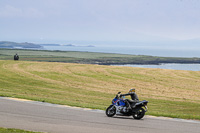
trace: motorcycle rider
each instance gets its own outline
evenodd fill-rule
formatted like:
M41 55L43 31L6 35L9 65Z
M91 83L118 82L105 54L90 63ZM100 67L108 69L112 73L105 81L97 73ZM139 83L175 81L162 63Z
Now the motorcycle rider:
M14 55L14 60L19 60L19 57L17 53Z
M125 99L125 102L127 106L127 110L131 109L131 104L133 108L134 106L138 101L139 103L139 99L136 93L135 94L135 89L133 88L132 90L131 88L127 94L121 94L121 91L120 93L119 91L117 96L120 98L124 96L126 96L130 95L132 100L128 99Z

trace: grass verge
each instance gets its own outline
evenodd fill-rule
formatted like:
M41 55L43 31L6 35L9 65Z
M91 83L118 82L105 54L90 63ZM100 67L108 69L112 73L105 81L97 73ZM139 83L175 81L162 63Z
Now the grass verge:
M0 128L0 133L42 133L40 132L27 131L18 129L8 128Z

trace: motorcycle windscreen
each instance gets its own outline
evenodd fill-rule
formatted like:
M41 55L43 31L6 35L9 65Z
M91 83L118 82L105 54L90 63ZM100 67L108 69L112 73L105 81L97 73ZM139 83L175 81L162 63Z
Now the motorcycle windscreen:
M115 103L119 100L116 98L115 97L112 101L113 104L117 104Z

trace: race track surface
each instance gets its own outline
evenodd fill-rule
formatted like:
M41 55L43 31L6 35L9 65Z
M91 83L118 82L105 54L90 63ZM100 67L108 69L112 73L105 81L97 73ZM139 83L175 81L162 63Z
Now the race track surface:
M31 101L19 100L7 98L0 97L0 127L14 128L21 129L36 131L55 133L134 133L194 133L200 133L200 121L196 121L176 119L171 119L146 116L141 120L135 120L131 117L118 117L108 118L103 111L83 109L79 108L75 108L53 104L44 103Z

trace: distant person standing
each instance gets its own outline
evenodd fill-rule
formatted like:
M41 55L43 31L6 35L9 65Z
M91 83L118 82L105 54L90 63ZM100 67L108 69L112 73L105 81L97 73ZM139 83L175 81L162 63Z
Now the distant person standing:
M14 56L14 60L19 60L19 55L18 57L17 52Z

